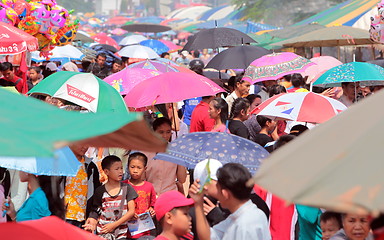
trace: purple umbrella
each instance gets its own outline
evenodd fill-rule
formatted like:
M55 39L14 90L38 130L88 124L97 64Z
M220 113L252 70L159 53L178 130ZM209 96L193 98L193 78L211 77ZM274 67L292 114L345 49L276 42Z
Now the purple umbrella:
M175 68L173 67L168 63L162 61L156 60L150 60L146 59L148 60L138 62L130 65L129 64L128 68L150 69L165 73L166 72L180 72Z

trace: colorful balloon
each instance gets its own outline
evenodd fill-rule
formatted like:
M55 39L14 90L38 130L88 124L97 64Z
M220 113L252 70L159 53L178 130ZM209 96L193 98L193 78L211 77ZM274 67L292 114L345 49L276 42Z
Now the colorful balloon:
M0 21L3 22L14 25L18 23L18 14L11 8L1 3L0 4Z

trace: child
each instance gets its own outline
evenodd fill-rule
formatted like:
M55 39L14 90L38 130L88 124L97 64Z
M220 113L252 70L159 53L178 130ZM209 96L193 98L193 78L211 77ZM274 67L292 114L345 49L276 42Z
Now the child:
M161 224L163 230L161 234L154 239L156 240L169 240L178 239L191 231L191 218L188 213L190 204L191 206L194 202L194 201L185 197L179 191L172 190L160 195L155 204L154 209L156 213L156 218Z
M100 235L105 238L114 238L108 235L114 235L118 239L123 239L127 238L127 229L128 231L127 221L131 219L134 215L135 207L134 199L139 197L131 185L121 182L123 174L123 170L122 161L117 157L113 155L103 158L101 165L103 170L108 177L108 181L103 185L96 189L93 198L93 208L89 218L87 220L85 225L83 226L85 230L90 231L96 230L98 235Z
M342 228L341 216L339 213L327 211L323 213L320 218L320 225L322 232L322 240L327 240L331 237Z
M129 183L135 190L139 196L135 200L136 207L135 210L135 219L138 215L149 211L152 217L156 214L153 208L156 200L156 194L153 185L149 182L143 180L143 176L145 172L148 159L142 152L136 152L131 154L128 158L128 167L130 176L129 180L124 181L125 183ZM133 239L136 239L140 237L145 235L149 235L149 231L142 233L132 236Z

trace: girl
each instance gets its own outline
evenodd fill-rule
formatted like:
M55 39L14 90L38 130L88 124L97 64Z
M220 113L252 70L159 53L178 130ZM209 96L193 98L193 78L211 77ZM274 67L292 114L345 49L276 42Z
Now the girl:
M226 124L228 117L228 105L226 101L224 99L220 98L214 98L209 104L209 117L215 120L215 124L211 132L227 132L229 133L228 129L226 129Z
M249 139L249 132L247 128L244 124L243 121L247 120L249 116L250 106L250 104L248 100L244 98L237 98L233 103L233 104L230 116L230 120L228 125L229 131L233 134L244 138Z

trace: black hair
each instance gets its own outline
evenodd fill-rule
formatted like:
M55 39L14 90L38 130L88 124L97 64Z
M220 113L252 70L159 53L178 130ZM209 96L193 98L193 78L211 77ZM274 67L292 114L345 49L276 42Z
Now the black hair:
M0 71L5 71L9 70L11 71L13 70L13 66L12 63L8 62L2 62L4 63L0 63Z
M244 73L239 73L241 74L237 74L235 78L235 80L234 87L237 88L237 83L241 84L244 83L244 80L242 79L244 75Z
M289 135L284 135L279 138L275 143L273 146L273 150L275 150L281 147L287 143L291 141L296 138L296 136L288 134Z
M344 87L346 87L350 84L355 84L357 83L349 82L342 82L341 85L342 89ZM1 69L1 71L2 71L2 70Z
M201 53L197 50L196 49L193 53L193 57L195 58L199 58L200 54Z
M275 84L275 85L270 86L269 89L269 97L271 97L275 95L277 95L281 93L286 93L287 91L285 87L280 85Z
M228 87L230 87L235 88L236 82L236 76L231 76L228 80Z
M325 222L331 219L335 219L339 225L339 228L342 228L343 224L342 226L342 218L340 213L329 211L325 211L327 212L322 213L320 217L320 221L323 222Z
M266 123L269 122L273 121L269 118L265 116L261 115L257 115L256 118L257 121L261 128L262 128L266 127Z
M228 119L228 105L226 101L223 98L217 97L211 101L215 109L221 110L220 115L220 119L223 124L226 124L226 122Z
M251 105L256 98L260 98L261 100L261 96L260 95L252 94L248 94L250 95L246 96L246 98L250 103Z
M300 124L293 126L290 131L290 135L293 135L298 136L307 130L308 130L308 127L301 124Z
M160 57L163 58L164 58L169 55L171 55L167 52L162 52L164 53L161 53Z
M60 177L54 176L49 176L41 175L37 177L39 184L41 188L44 192L48 201L49 207L50 212L51 211L52 215L56 216L64 220L65 218L65 207L64 202L62 198L60 198L60 191L59 193L60 186L59 181L60 183Z
M121 159L118 157L114 155L108 155L110 156L106 156L102 161L101 166L103 170L107 169L111 169L109 168L116 162L121 162Z
M283 77L286 81L291 82L291 76L289 73L288 75L284 75Z
M232 119L236 117L240 114L242 110L246 111L250 106L250 102L245 98L236 98L233 103L231 108L230 119Z
M33 70L37 72L35 73L41 74L42 73L42 69L40 67L36 66L33 66L29 68L29 70Z
M129 57L126 57L122 56L121 58L123 63L128 63L129 61Z
M221 188L229 190L233 195L237 199L241 200L245 200L249 199L252 190L252 186L248 186L247 183L252 177L251 173L243 165L236 163L227 163L222 167L218 169L217 173L218 183Z
M101 52L102 53L98 53L96 57L96 60L98 57L102 57L106 59L107 57L107 55L105 53Z
M159 127L164 124L168 124L169 126L173 126L172 125L171 121L167 118L164 117L158 118L153 122L152 127L155 132L158 128Z
M293 75L292 73L291 82L293 86L293 87L298 88L304 85L304 81L302 75L299 73L294 73Z
M130 163L130 162L135 159L139 160L143 162L144 166L147 166L148 159L146 155L140 152L137 152L130 154L128 158L128 167Z
M155 106L158 110L164 117L169 119L168 113L167 109L166 104L156 104Z
M117 64L122 65L123 63L124 62L120 59L116 58L114 59L112 64L116 63Z

